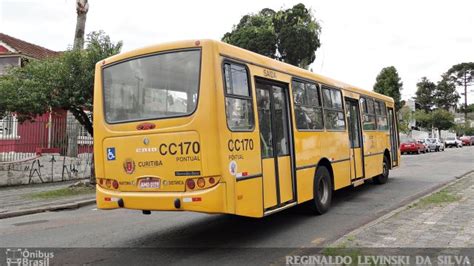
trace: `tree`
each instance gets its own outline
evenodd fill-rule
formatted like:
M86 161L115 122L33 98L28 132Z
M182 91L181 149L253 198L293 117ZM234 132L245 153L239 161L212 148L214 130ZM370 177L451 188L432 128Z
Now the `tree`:
M77 18L76 25L74 42L73 49L77 49L79 50L83 49L84 44L85 26L87 15L87 14L89 7L88 0L76 0L76 6Z
M445 75L443 75L441 80L437 84L433 99L436 106L445 110L449 111L451 107L456 107L460 97L456 90L455 84Z
M411 110L408 106L404 106L399 110L398 115L399 120L398 123L398 128L400 132L407 134L409 133L411 129L410 126L410 120L411 122L413 116L413 112Z
M273 20L275 31L278 37L277 42L278 51L281 57L281 60L290 64L304 68L307 68L315 59L315 52L320 46L320 42L319 38L320 32L320 26L314 18L310 10L307 9L304 4L299 3L290 9L277 12L275 15Z
M416 83L417 88L416 95L414 98L417 103L421 106L421 108L427 112L431 111L434 105L434 100L433 98L435 94L436 87L435 83L432 82L425 77L423 77L420 82Z
M446 75L459 86L463 86L464 88L464 95L465 100L464 107L467 107L467 87L473 85L474 81L474 62L469 62L471 63L463 63L452 66L447 72ZM465 120L467 124L467 108L464 108Z
M441 130L447 130L452 128L455 126L454 119L454 115L448 111L447 111L443 109L437 109L432 112L432 123L433 127L438 129L439 133L439 136L441 136Z
M21 68L10 68L5 76L0 77L0 105L5 111L16 112L19 121L34 120L35 116L40 115L52 109L62 109L70 111L73 115L85 128L92 137L93 133L91 117L87 116L87 111L92 111L95 63L120 52L123 42L112 43L109 37L103 32L93 32L87 35L87 46L85 50L68 50L58 57L47 59L43 61L32 61Z
M415 112L414 116L416 120L422 127L429 128L437 128L439 132L439 135L441 135L441 130L446 130L455 127L454 119L454 115L448 111L441 109L436 109L431 112L427 112L423 110L419 110Z
M298 4L289 9L276 11L266 8L255 14L249 14L244 16L237 25L234 26L231 32L227 32L222 39L223 41L290 64L304 68L307 68L315 59L315 52L320 46L320 42L319 38L321 30L320 26L312 14L311 10L306 8L304 4Z
M402 90L403 85L396 69L394 66L392 66L383 68L376 78L376 82L374 85L374 91L391 97L394 99L395 103L396 111L398 111L402 106L401 99L401 95L400 91Z
M275 11L268 9L262 9L258 14L252 15L246 15L242 17L239 23L233 28L232 32L228 32L223 36L222 40L227 43L258 53L271 58L278 59L276 55L277 43L277 35L275 32L273 25L273 18L275 14Z
M467 113L471 113L474 112L474 104L468 104L466 109ZM463 113L465 111L463 107L462 111L463 109Z

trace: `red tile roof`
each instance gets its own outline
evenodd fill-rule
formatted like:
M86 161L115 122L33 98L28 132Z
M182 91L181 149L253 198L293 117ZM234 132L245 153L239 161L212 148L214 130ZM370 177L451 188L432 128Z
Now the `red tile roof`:
M38 59L43 59L45 58L59 55L59 52L53 51L43 47L24 41L10 36L2 33L0 33L0 41L15 49L19 53Z

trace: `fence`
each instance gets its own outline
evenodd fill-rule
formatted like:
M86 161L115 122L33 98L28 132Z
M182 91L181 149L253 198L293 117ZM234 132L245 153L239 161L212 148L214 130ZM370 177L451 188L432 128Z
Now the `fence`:
M51 116L47 114L32 121L28 121L21 123L13 116L8 116L0 121L0 162L12 162L30 159L40 154L49 153L58 154L62 156L73 157L83 156L85 154L92 154L93 142L91 137L84 128L74 119L69 116L64 115L60 116Z
M52 114L47 114L37 117L34 121L18 122L15 116L9 115L0 120L0 186L50 182L87 178L91 176L93 146L93 139L87 132L70 114L56 112Z

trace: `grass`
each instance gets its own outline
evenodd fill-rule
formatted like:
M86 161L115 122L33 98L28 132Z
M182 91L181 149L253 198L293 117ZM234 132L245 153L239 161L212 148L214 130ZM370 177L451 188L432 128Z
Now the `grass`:
M48 191L29 194L28 197L34 199L51 199L67 197L72 196L88 194L92 194L96 191L94 187L81 186L79 187L71 187L63 188L55 190Z
M442 190L437 192L427 197L423 198L419 201L415 203L413 207L422 207L430 205L440 205L453 202L459 201L462 197L458 195L454 195L445 189Z

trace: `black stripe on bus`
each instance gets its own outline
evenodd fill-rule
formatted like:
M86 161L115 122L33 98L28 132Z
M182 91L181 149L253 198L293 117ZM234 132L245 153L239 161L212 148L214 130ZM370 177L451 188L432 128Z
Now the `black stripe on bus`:
M262 173L257 174L238 177L236 177L236 180L237 182L246 180L255 178L262 177Z
M364 157L368 157L373 156L384 154L384 152L377 152L379 153L365 154L364 153Z
M310 168L317 167L318 164L310 164L312 165L307 165L296 167L296 170L301 170ZM330 163L337 163L347 161L351 160L350 159L350 157L342 159L330 161Z

